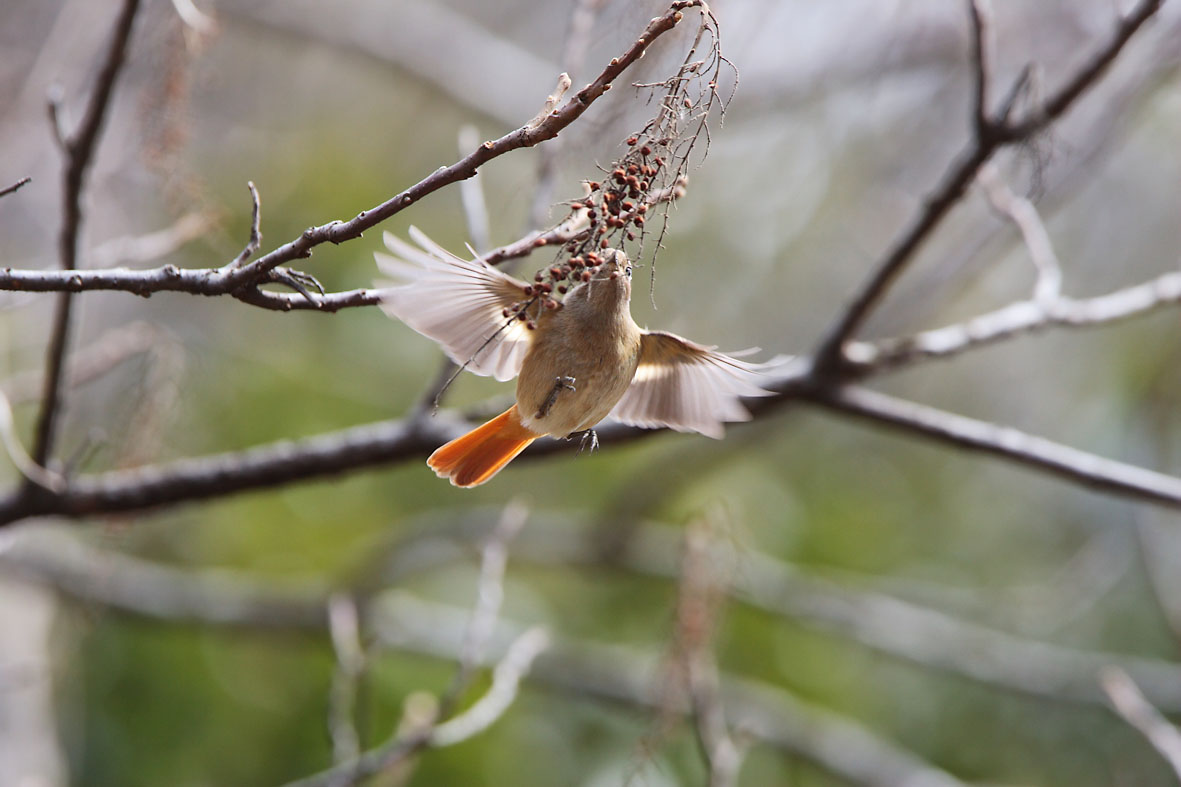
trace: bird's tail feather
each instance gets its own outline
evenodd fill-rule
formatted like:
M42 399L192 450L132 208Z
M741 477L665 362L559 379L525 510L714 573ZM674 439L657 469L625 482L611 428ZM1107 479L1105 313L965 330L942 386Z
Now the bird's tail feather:
M539 436L521 423L515 404L502 414L462 436L440 447L428 458L427 463L439 477L448 478L454 486L473 487L484 483L490 479Z

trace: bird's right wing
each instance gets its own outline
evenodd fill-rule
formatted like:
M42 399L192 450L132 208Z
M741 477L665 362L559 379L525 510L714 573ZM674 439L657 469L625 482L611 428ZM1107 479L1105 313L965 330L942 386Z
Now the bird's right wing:
M792 359L788 356L778 356L764 363L749 363L667 332L645 332L642 336L639 364L633 382L611 412L613 418L624 423L645 428L669 427L678 431L694 431L719 440L723 435L723 422L750 421L750 414L740 401L741 397L757 397L774 395L767 387Z
M398 318L415 330L440 344L450 358L474 373L506 381L518 375L532 335L523 322L504 316L504 311L529 298L525 291L526 284L491 267L479 259L465 260L445 250L416 228L410 227L410 235L422 248L417 248L386 231L383 241L394 256L375 252L378 269L397 281L377 283L382 289L382 308L388 315Z

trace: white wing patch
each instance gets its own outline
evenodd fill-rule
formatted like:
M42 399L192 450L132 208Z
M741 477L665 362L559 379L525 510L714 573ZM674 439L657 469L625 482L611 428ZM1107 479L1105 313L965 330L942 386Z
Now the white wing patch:
M416 248L388 232L384 233L385 244L394 256L376 252L375 257L380 270L396 282L377 282L382 289L382 308L387 314L404 322L415 330L440 344L451 359L473 373L505 381L517 377L532 336L523 323L503 317L503 310L524 299L524 283L496 270L480 260L465 260L448 252L412 226L409 234L423 249Z
M750 420L750 415L738 398L773 395L764 386L772 381L772 373L785 367L789 356L778 356L765 363L749 363L671 334L662 332L647 332L642 337L640 364L630 386L610 414L613 418L625 423L646 428L669 427L678 431L694 431L719 440L723 435L723 423Z

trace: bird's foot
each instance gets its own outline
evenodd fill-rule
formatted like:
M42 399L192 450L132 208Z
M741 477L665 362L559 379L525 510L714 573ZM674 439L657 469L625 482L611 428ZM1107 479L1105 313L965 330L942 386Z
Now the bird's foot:
M596 431L593 429L588 429L583 432L578 453L581 454L585 449L592 453L599 448L599 443Z
M546 417L556 402L559 395L563 390L576 391L574 384L577 380L573 377L567 376L560 376L555 378L554 386L553 387L537 412L535 418L542 418Z

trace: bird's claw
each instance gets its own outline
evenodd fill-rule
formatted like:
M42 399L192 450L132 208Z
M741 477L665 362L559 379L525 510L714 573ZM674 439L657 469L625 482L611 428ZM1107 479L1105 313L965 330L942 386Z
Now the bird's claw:
M555 378L553 387L537 412L535 418L546 418L556 401L562 390L577 391L574 385L576 378L569 376L560 376Z

